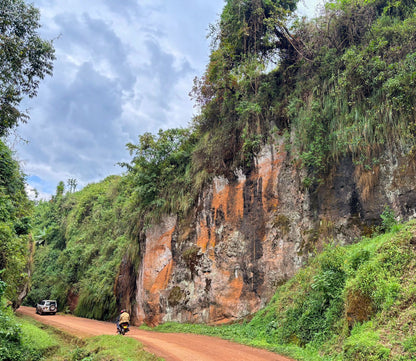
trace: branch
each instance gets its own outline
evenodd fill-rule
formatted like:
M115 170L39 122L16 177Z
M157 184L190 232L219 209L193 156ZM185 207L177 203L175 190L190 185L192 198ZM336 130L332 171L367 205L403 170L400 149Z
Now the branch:
M293 37L288 30L284 25L280 25L281 29L283 29L283 31L279 31L279 33L283 35L288 42L290 43L293 48L301 57L306 59L307 61L312 62L312 60L310 59L305 55L295 46L295 42L297 42L298 41L294 38ZM302 45L306 48L305 44L302 41Z

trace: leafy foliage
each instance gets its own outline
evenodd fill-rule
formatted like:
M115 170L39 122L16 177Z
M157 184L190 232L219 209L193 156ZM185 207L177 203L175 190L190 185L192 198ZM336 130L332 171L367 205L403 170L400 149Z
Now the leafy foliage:
M139 144L135 145L131 143L127 145L133 157L131 164L123 163L129 170L127 181L131 184L134 191L136 205L142 214L148 214L152 218L164 213L180 213L188 210L194 201L196 192L193 190L190 173L191 159L196 140L196 134L187 129L170 129L165 131L159 130L158 134L145 133L139 137Z
M299 23L298 32L310 61L300 65L295 76L297 86L289 96L290 100L288 110L296 135L295 144L305 165L316 175L324 173L341 156L351 155L356 163L372 170L374 159L379 155L379 149L398 147L408 152L414 145L414 110L412 106L415 96L413 83L415 71L413 58L416 50L416 42L414 36L415 15L409 8L414 9L414 2L368 1L362 2L350 1L335 1L327 4L325 13L311 23Z
M240 0L228 0L222 12L217 36L220 43L220 48L225 50L229 58L238 60L249 54L254 54L258 56L266 55L277 47L273 42L278 42L278 45L281 50L288 48L288 40L285 38L290 35L283 25L285 20L289 17L290 13L295 10L297 1L293 0L244 1Z
M321 16L314 20L292 19L295 2L255 1L247 2L235 0L227 2L218 24L210 32L215 44L204 77L195 80L192 96L202 112L193 121L201 136L193 154L193 168L197 174L222 175L232 178L234 169L239 168L249 171L254 164L252 160L262 145L277 129L280 135L287 129L294 134L292 149L309 172L310 183L318 181L340 157L351 156L356 164L370 171L377 163L380 150L397 148L410 155L415 146L414 106L416 69L414 60L416 52L414 1L373 0L369 1L339 0L329 2Z
M30 242L29 233L31 225L30 218L33 207L31 203L28 199L24 187L24 177L17 162L13 158L11 150L0 140L0 270L5 270L0 274L0 278L8 284L6 295L13 303L17 307L19 304L18 296L28 282L28 267L30 248Z
M202 113L194 119L195 127L201 136L193 155L193 165L196 173L206 172L211 175L223 174L232 178L234 169L239 167L248 170L254 166L253 157L267 138L273 122L280 126L286 123L285 112L281 112L280 101L284 98L279 90L282 81L281 72L267 74L266 69L272 65L278 53L286 64L291 64L297 56L294 45L296 41L288 30L287 25L296 6L296 1L251 1L229 0L226 4L217 27L213 29L211 36L215 44L204 76L200 79L196 79L191 93Z
M40 27L39 18L39 11L32 5L28 5L22 0L3 0L0 4L0 136L3 136L20 121L25 121L28 117L27 113L20 111L18 107L24 95L31 97L36 95L40 80L46 75L51 75L53 67L52 63L55 58L52 43L41 39L37 32Z
M112 176L97 184L90 184L81 191L64 195L58 190L51 202L41 202L37 204L33 232L38 242L34 261L35 265L32 280L32 288L25 302L33 306L41 299L57 299L60 312L69 306L69 300L74 297L79 299L75 313L81 316L100 319L110 319L117 314L117 301L114 291L114 286L121 262L129 247L131 222L135 223L136 219L130 220L130 198L131 190L121 177Z
M8 307L5 299L6 283L0 280L0 360L15 361L27 360L30 361L42 360L43 351L33 345L32 343L28 342L26 329L22 329L22 326L18 324L10 307Z

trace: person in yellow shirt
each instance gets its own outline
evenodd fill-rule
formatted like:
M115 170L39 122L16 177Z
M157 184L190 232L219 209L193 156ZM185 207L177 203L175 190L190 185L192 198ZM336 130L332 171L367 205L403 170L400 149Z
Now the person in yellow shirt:
M121 333L119 332L121 331L120 324L127 323L129 326L130 321L130 317L129 313L125 310L124 309L122 310L121 311L117 321L117 333Z

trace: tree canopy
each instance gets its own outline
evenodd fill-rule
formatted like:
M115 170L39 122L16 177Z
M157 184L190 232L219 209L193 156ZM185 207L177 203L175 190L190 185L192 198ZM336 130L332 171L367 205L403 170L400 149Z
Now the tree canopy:
M139 137L139 141L138 145L129 143L127 146L133 158L131 164L125 163L121 164L129 169L129 179L133 186L139 207L144 212L155 210L168 213L174 211L180 213L181 209L189 207L191 188L191 181L189 176L192 153L196 139L196 135L189 129L178 129L159 130L158 134L145 133Z
M52 42L42 40L38 33L40 27L39 18L39 11L32 5L28 5L22 0L1 0L0 5L0 138L6 136L10 130L28 118L27 112L18 109L24 96L32 97L36 95L40 80L46 75L51 75L53 67L52 63L55 58ZM21 170L18 162L14 160L12 151L0 139L0 279L7 284L5 296L12 301L14 307L18 307L26 293L29 285L30 269L30 258L33 245L30 234L33 205L25 192L25 177Z
M228 0L222 13L219 25L219 32L218 37L220 41L220 47L227 50L228 55L232 58L236 57L240 58L245 55L250 54L256 54L260 56L264 56L270 51L279 48L284 49L288 47L287 37L290 36L285 26L285 21L296 8L297 0Z
M47 75L51 75L53 70L54 50L52 42L43 40L38 33L40 26L40 17L39 10L32 5L28 5L22 0L1 0L0 5L0 136L6 135L10 129L16 126L19 122L27 120L28 114L18 108L24 96L32 97L36 95L40 81Z
M4 143L0 140L0 279L6 282L8 286L6 295L14 304L18 305L18 295L28 281L27 267L29 247L30 215L33 209L31 204L27 197L24 187L24 177L20 170L19 165L12 157L12 153Z

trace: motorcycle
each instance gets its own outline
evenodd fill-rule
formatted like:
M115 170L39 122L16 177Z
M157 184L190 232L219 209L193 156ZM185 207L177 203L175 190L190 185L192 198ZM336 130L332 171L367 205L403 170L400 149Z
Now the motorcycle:
M125 333L129 332L129 323L125 322L124 323L120 323L119 326L117 333L121 335L125 335Z

